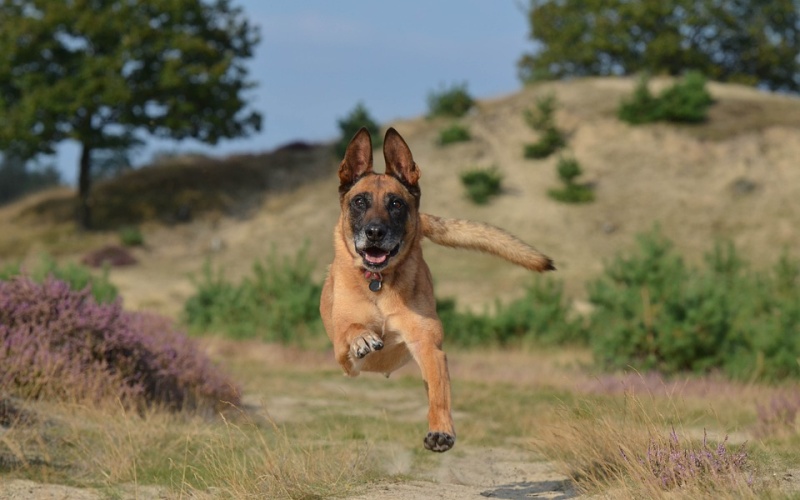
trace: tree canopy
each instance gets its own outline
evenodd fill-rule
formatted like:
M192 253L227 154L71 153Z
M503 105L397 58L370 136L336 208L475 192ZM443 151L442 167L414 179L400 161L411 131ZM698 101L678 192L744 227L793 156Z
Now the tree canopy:
M244 65L259 41L259 30L228 0L65 0L0 0L0 150L11 150L26 158L52 153L59 142L72 139L81 145L79 185L82 223L88 227L92 155L103 150L126 149L143 141L145 132L156 137L177 139L192 138L213 144L221 139L243 136L261 128L261 114L248 108L245 92L254 86Z
M592 75L621 75L639 72L662 73L677 75L688 70L696 70L715 80L763 86L775 90L800 92L800 2L795 0L655 0L531 0L529 16L534 51L523 56L519 62L520 77L525 81Z

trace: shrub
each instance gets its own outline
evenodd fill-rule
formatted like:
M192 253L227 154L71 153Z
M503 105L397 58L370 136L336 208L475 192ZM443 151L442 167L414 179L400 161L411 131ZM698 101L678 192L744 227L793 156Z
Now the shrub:
M470 141L471 137L469 130L465 127L458 124L454 124L440 131L438 143L441 145L447 145L452 143Z
M548 191L549 196L555 200L567 203L584 203L594 201L594 192L590 187L582 184L575 184L574 179L582 174L582 170L578 161L573 158L561 157L556 167L560 180L564 183L564 187L559 189L552 189Z
M664 90L657 98L650 93L648 86L648 78L645 76L640 79L630 99L623 99L618 110L618 117L622 120L632 124L640 124L661 121L666 121L684 123L696 123L705 121L707 113L707 108L714 102L705 87L706 80L704 76L697 72L689 72L678 82Z
M555 95L551 93L536 99L534 110L527 109L523 113L526 122L533 130L542 132L547 130L556 128L554 114L557 107L557 101Z
M706 257L705 267L690 269L673 249L671 243L657 230L639 236L639 253L628 257L618 257L605 268L604 275L589 284L589 297L596 308L592 317L595 358L605 368L633 368L641 371L656 370L667 374L686 371L703 373L718 369L737 379L777 380L800 377L800 346L796 334L800 326L800 298L796 274L786 278L787 270L798 267L786 258L779 261L772 273L749 274L746 263L737 255L734 246L718 244Z
M138 227L134 226L124 226L119 229L119 234L120 240L123 245L127 247L140 246L144 245L144 238L141 232Z
M11 394L24 398L53 398L61 400L95 401L118 398L126 404L138 407L154 405L175 409L213 408L223 403L238 404L238 392L189 339L171 327L169 320L158 316L124 312L119 301L100 305L91 296L88 289L76 291L63 281L47 277L40 285L25 277L18 277L9 281L0 281L0 365L0 387Z
M735 485L738 477L747 477L744 481L748 483L752 481L747 461L748 457L744 444L735 451L729 451L726 445L728 437L714 447L709 445L705 431L701 447L682 444L673 428L668 440L652 438L646 452L635 459L642 465L646 474L650 475L662 489L669 490L709 481L711 479L728 478ZM635 458L624 456L625 460L632 460ZM641 477L646 481L651 478Z
M526 159L542 159L549 156L559 149L563 147L566 143L562 133L553 127L544 131L541 137L536 143L525 144L523 154Z
M502 179L502 175L496 167L482 169L478 168L461 173L461 180L466 189L467 195L475 204L487 204L490 198L499 194L501 190Z
M537 99L535 104L536 106L535 110L525 110L524 115L525 121L532 129L540 134L540 138L537 142L524 145L523 157L530 159L539 159L546 158L566 144L564 134L556 127L554 115L557 104L556 98L552 93Z
M188 299L184 307L185 320L193 331L210 331L221 332L236 338L253 338L301 345L321 332L321 322L319 312L320 283L312 279L313 263L308 259L306 251L301 251L293 259L288 257L281 259L273 252L264 263L256 261L253 266L253 273L238 284L233 284L224 278L221 271L214 272L207 263L200 279L195 282L197 292Z
M660 101L650 92L648 82L648 77L644 74L638 81L632 96L628 99L623 99L618 110L618 117L622 120L631 124L639 124L655 122L661 119Z
M335 154L338 159L342 159L350 141L353 137L362 127L366 127L369 132L372 139L373 147L378 148L382 145L382 138L380 134L380 128L378 124L372 117L363 103L359 102L350 113L338 121L338 126L341 133L339 141L335 144Z
M537 278L527 286L523 297L507 304L496 303L494 314L477 314L470 312L458 312L455 299L437 299L437 312L443 324L446 340L460 346L471 347L482 345L513 345L525 342L546 345L583 344L587 339L587 332L579 319L572 319L563 292L563 284L552 279Z
M438 92L434 91L430 92L427 99L428 107L428 117L435 117L439 116L459 118L467 114L474 105L475 101L468 92L466 83L452 85L450 88L442 88Z
M659 98L663 120L674 122L693 123L706 121L707 109L714 102L705 87L706 81L705 77L699 72L688 72L683 79L663 91Z
M0 270L0 280L9 280L14 277L25 275L39 283L50 277L67 283L72 290L79 291L88 287L95 300L101 303L110 302L116 299L118 294L117 288L108 280L108 268L104 268L101 275L93 274L88 268L71 262L61 266L51 257L44 255L37 266L29 273L23 271L22 267L17 264L9 264Z

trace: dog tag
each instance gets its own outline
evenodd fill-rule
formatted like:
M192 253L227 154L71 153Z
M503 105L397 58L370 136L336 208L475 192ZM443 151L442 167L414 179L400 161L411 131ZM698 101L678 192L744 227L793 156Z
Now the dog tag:
M382 282L378 280L371 280L369 285L369 289L374 292L379 292L382 286Z

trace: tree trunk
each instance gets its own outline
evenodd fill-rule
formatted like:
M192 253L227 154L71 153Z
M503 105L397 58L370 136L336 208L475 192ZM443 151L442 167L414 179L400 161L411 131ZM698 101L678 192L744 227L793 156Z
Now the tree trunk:
M79 172L79 194L78 223L81 228L87 230L92 228L92 222L90 201L91 175L91 146L83 142L80 159Z

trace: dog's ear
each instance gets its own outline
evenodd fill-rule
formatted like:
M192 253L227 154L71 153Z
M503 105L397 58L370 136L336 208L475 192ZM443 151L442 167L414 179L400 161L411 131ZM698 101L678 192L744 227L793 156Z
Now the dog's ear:
M389 128L386 133L383 147L386 166L386 174L395 177L402 183L418 198L419 194L418 182L421 175L420 170L414 161L409 147L397 131L393 128Z
M338 173L340 181L340 194L344 194L356 181L366 174L372 172L373 165L372 144L370 134L366 128L362 127L353 137L347 147L344 158L340 165Z

